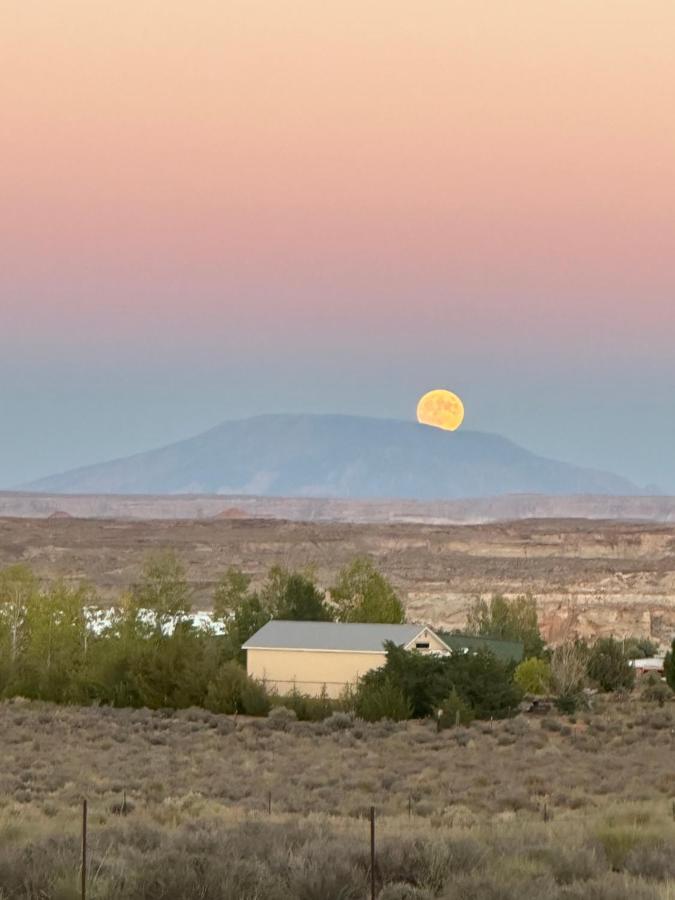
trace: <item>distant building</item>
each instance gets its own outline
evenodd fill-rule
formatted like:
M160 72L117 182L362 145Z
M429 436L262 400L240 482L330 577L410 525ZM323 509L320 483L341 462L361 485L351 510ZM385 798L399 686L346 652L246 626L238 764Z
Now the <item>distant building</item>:
M451 635L438 635L427 626L412 624L369 624L271 620L242 645L247 654L247 671L250 676L264 682L269 689L283 695L295 690L305 695L318 696L325 686L328 697L337 698L348 686L355 687L361 677L373 669L384 665L386 658L385 643L391 642L405 649L427 654L447 655L458 652L465 653L488 647L498 658L516 658L518 647L522 659L522 645L504 646L513 643Z
M502 662L512 662L517 664L523 660L524 652L524 645L521 641L497 639L479 636L472 636L438 631L438 637L454 652L475 652L479 650L487 650Z
M636 675L640 676L650 674L655 674L660 677L664 677L664 669L665 657L651 657L649 658L640 658L630 660L630 664L635 668Z

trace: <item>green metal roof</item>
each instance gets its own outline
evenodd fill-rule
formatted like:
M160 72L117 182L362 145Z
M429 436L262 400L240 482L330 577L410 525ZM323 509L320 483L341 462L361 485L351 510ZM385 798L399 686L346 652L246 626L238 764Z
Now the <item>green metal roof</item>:
M478 636L473 636L437 631L438 637L452 650L477 650L482 649L490 651L494 656L502 661L519 663L523 659L524 651L524 644L519 641L510 641Z

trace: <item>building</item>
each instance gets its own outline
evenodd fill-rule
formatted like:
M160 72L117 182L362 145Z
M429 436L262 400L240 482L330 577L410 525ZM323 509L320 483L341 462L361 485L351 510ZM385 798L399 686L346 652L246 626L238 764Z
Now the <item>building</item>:
M665 663L665 657L652 657L650 658L640 658L630 660L630 664L635 670L637 676L653 674L662 679L665 673L664 669Z
M501 662L519 664L524 658L524 645L521 641L513 640L505 640L479 636L474 636L438 631L436 635L454 652L475 652L479 650L486 650L490 652Z
M370 624L272 620L265 625L242 646L247 655L247 671L250 676L264 682L269 689L283 695L294 690L315 697L325 688L329 697L337 698L349 684L353 688L365 673L384 664L386 659L385 643L391 642L408 650L445 655L453 653L467 653L487 649L502 661L519 662L523 655L522 643L434 632L427 626L415 624Z
M384 664L386 659L385 642L392 642L399 646L424 653L450 653L448 646L426 626L402 624L370 624L272 620L265 625L242 646L247 655L247 671L250 676L264 682L269 689L283 695L295 689L304 695L318 696L325 686L328 697L337 698L348 685L354 687L365 673Z

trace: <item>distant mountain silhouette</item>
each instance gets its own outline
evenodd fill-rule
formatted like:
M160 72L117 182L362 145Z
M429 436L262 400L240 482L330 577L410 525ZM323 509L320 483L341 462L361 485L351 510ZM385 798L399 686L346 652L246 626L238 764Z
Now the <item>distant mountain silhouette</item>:
M577 494L637 494L635 485L618 476L540 457L497 435L463 430L452 433L404 421L337 415L267 415L227 422L196 437L119 460L85 467L30 483L27 489L58 493L129 494L213 493L319 497L443 499L492 496L509 493Z

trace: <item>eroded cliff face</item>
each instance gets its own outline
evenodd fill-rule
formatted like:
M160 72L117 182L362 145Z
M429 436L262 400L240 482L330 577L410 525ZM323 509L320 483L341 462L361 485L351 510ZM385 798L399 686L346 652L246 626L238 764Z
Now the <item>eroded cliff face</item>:
M26 561L43 578L87 579L95 585L104 601L111 599L136 581L145 557L153 550L172 547L184 562L195 593L195 607L208 608L216 579L231 565L239 566L260 582L271 565L280 564L293 568L311 567L322 585L328 588L340 568L358 555L368 555L391 580L406 601L409 620L426 622L437 627L462 628L472 598L499 592L509 596L530 592L537 600L545 638L554 642L567 635L647 636L666 644L675 636L675 525L547 519L476 525L306 523L263 519L162 520L146 521L61 518L53 519L0 519L0 566Z

